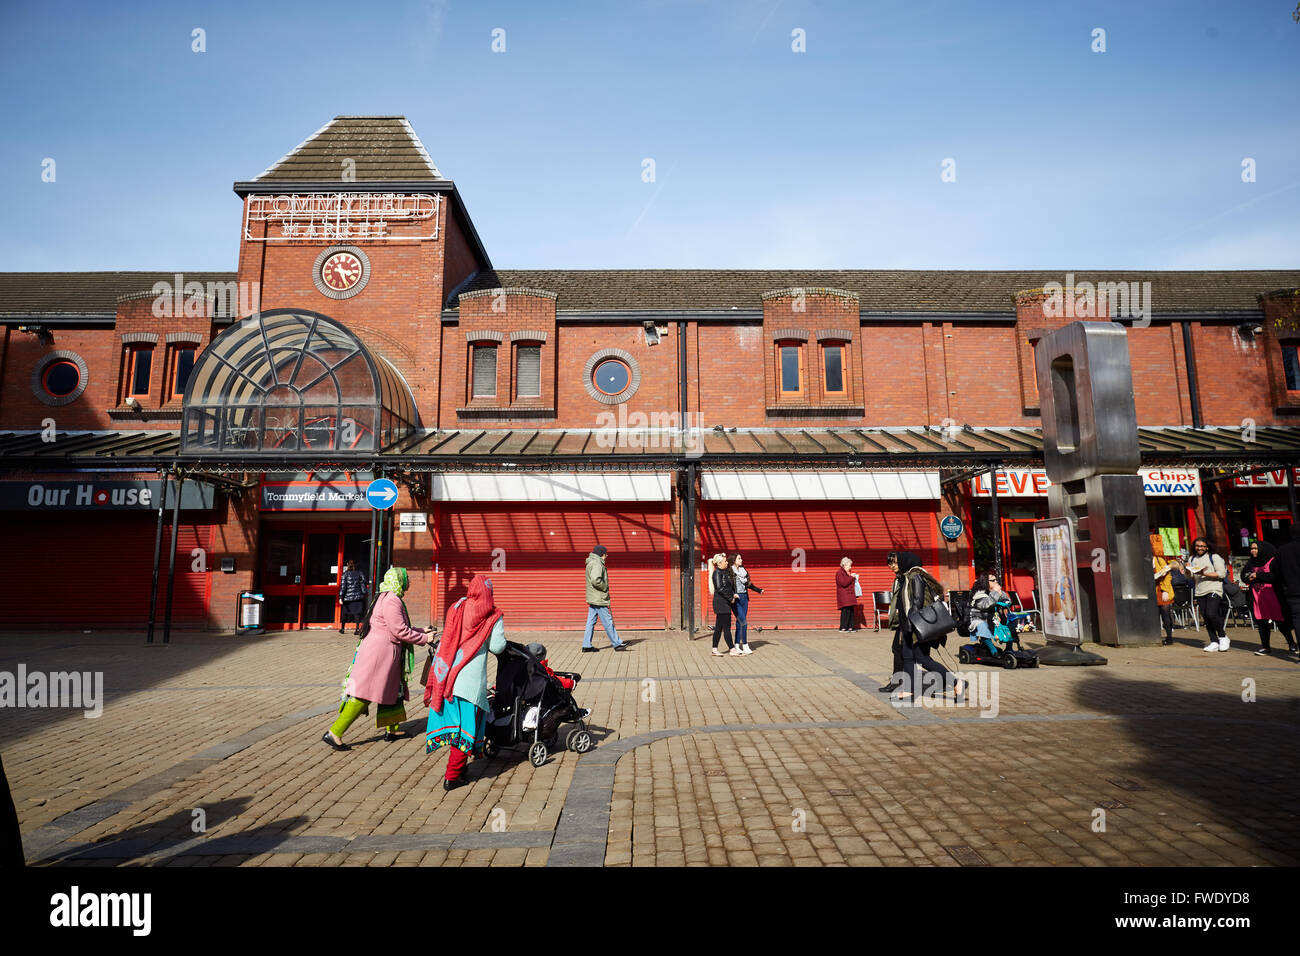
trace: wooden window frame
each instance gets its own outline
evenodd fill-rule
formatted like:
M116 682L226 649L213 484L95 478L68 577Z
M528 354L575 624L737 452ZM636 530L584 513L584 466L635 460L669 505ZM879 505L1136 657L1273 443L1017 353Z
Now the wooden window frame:
M468 389L470 403L491 404L496 402L499 395L500 355L499 351L500 343L486 339L476 341L471 345L470 352ZM493 392L489 395L480 395L476 393L475 382L475 365L476 355L479 350L492 350L494 357L494 362L492 384Z
M168 385L168 401L179 401L183 398L184 386L178 386L177 379L181 353L188 350L194 353L190 371L192 375L194 367L197 363L198 351L197 345L186 343L182 343L169 347L168 366L166 378Z
M541 401L543 390L542 376L544 343L537 341L521 340L513 343L512 366L512 394L515 401L525 403L536 403ZM519 390L520 367L521 349L537 349L537 393L533 395L524 395Z
M805 361L805 343L801 341L789 340L779 340L775 343L776 381L776 395L779 402L785 402L807 400L807 383ZM785 391L784 386L784 380L783 351L787 348L792 348L796 350L798 361L798 370L799 386L797 391Z
M838 403L847 404L851 390L849 381L848 348L849 343L839 340L827 340L820 343L821 351L821 385L824 400L833 400ZM838 349L840 358L841 390L832 391L828 388L826 357L829 349Z
M125 377L123 393L123 398L149 399L154 369L153 362L154 344L134 344L126 347L125 364ZM149 357L149 367L148 380L144 392L133 391L139 357L140 353L147 353Z
M1281 353L1281 373L1280 378L1283 395L1289 400L1300 399L1300 389L1291 389L1287 381L1286 355L1289 351L1295 356L1296 368L1300 372L1300 339L1286 339L1279 342Z

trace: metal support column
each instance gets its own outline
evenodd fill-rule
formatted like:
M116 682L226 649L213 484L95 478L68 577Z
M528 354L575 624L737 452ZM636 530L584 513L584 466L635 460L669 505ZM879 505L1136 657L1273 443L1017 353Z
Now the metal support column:
M172 620L175 577L176 552L178 541L180 502L184 478L183 473L177 473L173 478L171 485L174 494L170 540L169 567L166 595L162 642L166 644L170 643L170 636Z
M1287 487L1289 510L1294 528L1297 521L1297 501L1294 476L1295 468L1294 463L1287 463L1286 466Z
M168 486L168 473L160 472L159 492L157 504L157 515L150 598L148 612L147 643L153 644L156 621L156 610L158 594L160 561L166 497L166 490Z
M688 462L685 471L686 483L682 534L683 546L684 597L686 608L686 621L688 638L693 638L695 631L695 578L694 574L695 510L696 504L695 493L697 466L695 462Z
M1002 530L1000 519L1000 510L997 483L996 484L997 466L989 471L990 494L994 540L994 573L998 580L1006 584L1003 580Z

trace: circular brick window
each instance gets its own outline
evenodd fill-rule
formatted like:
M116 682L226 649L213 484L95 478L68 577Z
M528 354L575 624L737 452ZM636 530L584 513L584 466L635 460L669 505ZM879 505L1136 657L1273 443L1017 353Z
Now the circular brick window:
M594 354L588 361L584 369L584 385L589 395L597 401L606 404L616 404L628 401L637 391L640 381L639 367L631 355L620 349L604 349Z
M88 371L85 361L77 354L69 351L59 350L42 357L33 369L31 381L32 391L39 400L48 405L59 406L68 404L80 397L87 385Z

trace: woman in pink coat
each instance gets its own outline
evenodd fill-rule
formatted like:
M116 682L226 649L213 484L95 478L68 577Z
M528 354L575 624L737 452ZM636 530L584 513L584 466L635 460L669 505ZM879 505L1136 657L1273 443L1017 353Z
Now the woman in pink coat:
M359 643L345 682L339 717L321 739L334 750L349 750L349 746L342 743L341 737L357 718L368 711L370 704L376 704L376 726L386 728L385 740L396 740L395 725L406 716L401 702L407 698L406 685L414 658L413 645L426 645L434 628L418 629L411 627L408 613L401 597L410 583L406 569L393 567L386 573L370 613L367 632Z

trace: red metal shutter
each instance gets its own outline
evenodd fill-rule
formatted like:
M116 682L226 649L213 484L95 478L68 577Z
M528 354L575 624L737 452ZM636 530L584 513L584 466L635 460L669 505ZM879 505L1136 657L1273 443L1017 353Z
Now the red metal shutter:
M586 624L585 559L593 546L603 544L610 550L607 560L613 615L617 626L634 630L667 627L669 583L668 568L669 529L667 504L565 505L475 504L443 503L440 510L436 559L439 570L436 586L438 620L445 620L446 608L467 593L469 580L476 574L486 574L492 578L496 604L505 612L507 624L542 629L580 629Z
M862 603L871 623L871 591L889 590L894 576L883 563L889 550L909 550L917 554L932 573L936 573L937 502L911 503L884 502L878 507L825 506L806 502L783 502L746 504L702 502L700 514L703 559L721 551L740 552L755 584L765 590L762 595L751 592L749 611L750 626L782 626L837 627L839 618L834 579L841 557L851 557L863 590ZM700 599L705 621L712 621L712 603L706 579L701 575Z
M144 628L147 624L156 523L153 514L87 514L83 512L50 512L37 514L16 514L7 520L6 547L0 551L0 579L3 588L7 627L56 628ZM211 567L205 572L192 571L193 548L208 549L212 526L181 521L178 532L173 623L195 625L207 622ZM161 623L165 603L170 525L165 526L160 566L157 620Z

